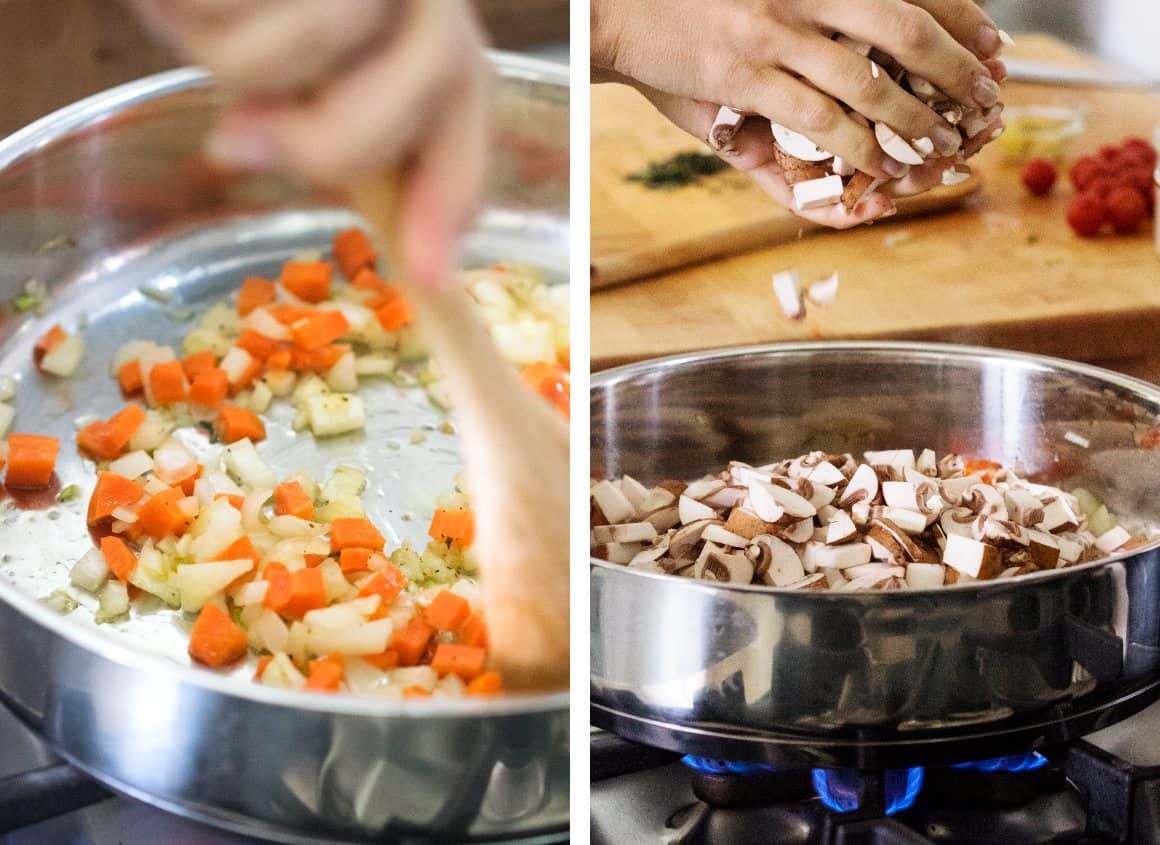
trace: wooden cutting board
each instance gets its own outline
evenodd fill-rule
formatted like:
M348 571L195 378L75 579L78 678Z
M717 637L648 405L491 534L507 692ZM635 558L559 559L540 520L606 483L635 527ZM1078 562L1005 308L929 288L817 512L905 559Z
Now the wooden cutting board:
M591 164L591 287L599 288L622 283L700 262L794 240L823 227L798 217L775 203L744 175L730 168L691 185L668 189L647 188L626 178L652 162L663 161L680 152L709 152L709 148L666 120L644 97L626 85L610 84L594 86L591 96L592 129ZM938 211L957 206L980 187L980 179L973 177L960 185L940 188L898 202L898 219Z
M851 231L822 233L594 292L591 303L591 352L593 368L690 350L755 343L816 339L920 339L993 345L1098 362L1150 357L1160 350L1160 264L1149 228L1132 237L1104 236L1090 241L1073 236L1063 217L1071 192L1064 166L1052 197L1030 198L1019 183L1019 167L1002 163L993 145L972 161L985 186L955 211L908 220L893 219ZM1160 96L1136 91L1055 87L1010 82L1003 87L1007 104L1062 104L1087 108L1087 131L1073 143L1070 159L1132 134L1150 137L1160 121ZM805 281L840 272L838 301L827 307L812 307L804 321L789 321L780 310L769 285L773 272L795 267ZM1011 54L1045 61L1092 62L1054 40L1042 36L1021 38ZM600 232L601 218L618 212L603 193L593 190L593 232ZM700 213L695 205L688 205L688 216Z

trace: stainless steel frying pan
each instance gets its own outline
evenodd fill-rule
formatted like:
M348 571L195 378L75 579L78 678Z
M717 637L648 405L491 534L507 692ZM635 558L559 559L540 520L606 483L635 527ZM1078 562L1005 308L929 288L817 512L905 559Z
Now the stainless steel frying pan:
M715 584L641 572L594 560L591 566L591 721L636 741L689 754L797 766L902 766L980 759L1065 740L1110 724L1144 707L1160 695L1160 552L1155 541L1138 551L1098 563L1011 580L922 591L827 593ZM816 343L698 353L615 369L593 376L591 412L592 476L631 475L645 482L697 477L734 459L760 464L816 449L838 452L926 446L1021 465L1067 487L1081 484L1099 495L1132 528L1160 527L1160 452L1136 446L1160 414L1160 388L1085 365L1002 351L936 345ZM1064 439L1069 431L1091 440L1086 450Z
M189 666L184 647L187 622L168 610L138 615L120 624L96 626L88 603L63 617L36 601L67 582L68 567L91 543L84 525L84 497L74 503L10 502L0 513L0 697L64 757L115 789L174 811L252 834L288 841L555 841L567 834L567 694L480 700L401 702L296 693L250 684L244 666L231 678ZM131 83L65 109L0 142L0 295L7 303L36 278L51 291L42 313L19 313L7 306L0 324L0 373L19 375L16 430L52 433L71 443L77 417L110 414L120 403L108 371L110 354L129 337L178 342L194 309L225 294L246 274L268 274L298 249L325 248L334 232L355 220L332 199L278 178L215 172L200 158L200 144L213 119L218 98L202 72L183 69ZM499 136L487 208L468 244L468 264L511 260L541 265L557 282L567 280L568 138L567 71L551 65L497 53L492 119ZM384 384L367 392L369 431L323 445L290 435L288 411L268 426L271 460L286 473L302 466L320 475L341 462L369 469L368 509L385 522L392 546L405 537L420 543L437 493L449 489L460 464L453 437L437 430L439 418L420 390ZM74 378L50 383L31 368L30 345L56 321L87 324L88 359ZM62 483L91 487L94 473L67 447L57 469ZM410 442L416 428L427 436L421 445Z

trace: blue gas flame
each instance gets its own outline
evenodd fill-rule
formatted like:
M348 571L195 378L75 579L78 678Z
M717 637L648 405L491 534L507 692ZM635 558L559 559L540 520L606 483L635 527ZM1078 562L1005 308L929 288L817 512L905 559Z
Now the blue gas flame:
M955 764L950 767L954 769L972 769L985 772L1023 772L1035 770L1047 766L1049 762L1047 758L1037 752L1030 752L1023 754L1011 755L977 761Z
M857 770L841 769L813 769L812 774L813 785L822 803L832 810L843 813L859 809L863 777ZM912 807L923 787L924 770L921 766L904 769L890 769L885 771L885 811L888 816Z
M685 755L681 761L684 765L698 772L717 775L730 775L743 776L761 774L776 771L776 767L763 763L738 762L702 757L691 755Z

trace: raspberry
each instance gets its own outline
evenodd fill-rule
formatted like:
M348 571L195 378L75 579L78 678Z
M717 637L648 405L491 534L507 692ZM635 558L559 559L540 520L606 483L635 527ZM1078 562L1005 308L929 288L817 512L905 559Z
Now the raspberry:
M1124 171L1121 177L1121 184L1131 186L1141 193L1146 195L1152 192L1153 188L1153 174L1150 168L1141 166L1137 166L1125 171Z
M1083 192L1094 194L1102 198L1106 197L1109 193L1121 185L1120 181L1114 177L1109 175L1101 175L1091 180Z
M1150 148L1138 145L1131 146L1125 146L1119 161L1122 165L1139 166L1150 169L1156 165L1156 152Z
M1098 157L1103 161L1109 164L1115 164L1119 161L1121 154L1121 148L1115 145L1109 144L1101 147L1098 152Z
M1069 176L1072 184L1078 192L1085 190L1094 179L1105 174L1106 167L1103 162L1093 156L1086 156L1077 160L1070 169Z
M1022 172L1022 182L1029 192L1036 196L1046 196L1051 190L1057 178L1057 172L1053 163L1043 158L1034 158L1027 163Z
M1143 197L1135 189L1125 186L1121 186L1110 193L1106 199L1107 215L1115 231L1120 234L1130 234L1136 231L1147 215L1147 205Z
M1081 237L1092 237L1098 233L1106 219L1106 208L1101 197L1088 193L1077 194L1070 202L1066 212L1066 219L1070 227Z

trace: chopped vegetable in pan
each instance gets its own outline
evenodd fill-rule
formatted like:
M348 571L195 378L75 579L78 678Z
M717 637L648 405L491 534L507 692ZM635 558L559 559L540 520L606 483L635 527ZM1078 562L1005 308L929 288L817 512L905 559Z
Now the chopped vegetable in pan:
M811 590L920 589L1026 575L1092 561L1135 546L1140 541L1112 517L1105 506L1083 488L1068 492L1021 478L1014 470L986 460L965 460L959 455L904 449L866 452L861 462L851 455L816 452L761 467L733 461L719 473L688 483L669 480L650 488L630 477L594 482L591 489L591 549L593 556L640 570L714 581Z
M424 385L433 402L447 406L437 371L420 348L406 300L395 286L377 274L374 248L363 232L349 229L334 239L334 263L313 258L287 261L277 279L242 279L234 303L210 307L186 336L180 350L146 341L128 341L115 355L110 369L127 404L110 418L90 421L77 433L76 448L98 466L97 484L88 496L87 522L98 544L71 568L72 585L99 597L98 622L134 613L134 599L147 594L185 613L192 626L188 650L192 660L212 668L232 666L251 652L259 656L255 680L277 686L328 692L348 691L400 698L499 693L503 682L488 666L486 622L481 615L471 546L475 528L466 495L458 491L439 497L425 548L389 547L382 528L365 514L361 496L369 481L361 469L342 465L325 479L303 472L281 477L263 460L264 415L275 401L293 404L295 429L322 438L360 430L367 414L358 390L366 379L387 379L404 386ZM525 271L498 266L468 275L469 289L505 357L524 373L526 384L567 415L569 404L566 298ZM25 434L8 440L9 475L39 481L51 473L58 445ZM200 428L216 442L196 455L184 443L179 430ZM45 347L46 360L60 342L55 328Z

